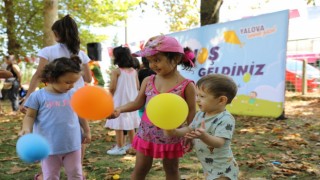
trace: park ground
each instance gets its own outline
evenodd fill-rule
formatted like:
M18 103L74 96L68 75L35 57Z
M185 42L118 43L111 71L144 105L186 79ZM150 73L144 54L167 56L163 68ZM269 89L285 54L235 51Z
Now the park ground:
M287 120L277 120L271 118L236 116L236 128L233 140L232 149L240 167L240 180L263 180L276 179L283 180L287 179L310 180L320 179L320 99L300 96L287 96L285 106ZM84 162L84 170L88 180L98 180L111 179L115 175L119 175L121 179L129 179L130 175L134 168L135 156L128 154L125 156L110 156L104 153L114 145L114 132L104 128L105 121L94 121L90 123L92 134L92 141L86 151L86 156ZM39 171L39 164L28 164L24 163L17 157L15 149L16 142L18 138L17 134L21 127L23 115L10 115L5 111L9 111L9 103L6 101L1 101L3 112L0 116L0 180L9 180L13 179L18 180L32 180L34 175ZM180 161L181 178L188 180L198 180L203 179L201 167L193 151L185 156ZM164 174L162 168L161 161L155 160L147 179L154 180L152 179L160 180L164 179ZM66 179L62 171L62 179Z

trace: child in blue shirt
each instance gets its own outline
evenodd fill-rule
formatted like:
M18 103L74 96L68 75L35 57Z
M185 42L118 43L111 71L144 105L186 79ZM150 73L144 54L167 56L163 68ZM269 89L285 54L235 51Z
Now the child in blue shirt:
M74 85L81 76L81 59L77 56L73 56L70 58L59 58L47 64L44 69L41 77L43 82L47 84L47 86L39 90L32 93L25 103L27 108L27 112L23 120L23 126L20 135L26 134L31 132L39 134L47 140L50 146L49 156L45 159L41 161L41 165L44 179L60 179L60 170L63 165L68 178L83 180L81 160L81 133L79 119L84 131L83 135L83 143L89 143L91 139L90 129L87 121L78 117L71 107L70 102L71 97L75 91Z

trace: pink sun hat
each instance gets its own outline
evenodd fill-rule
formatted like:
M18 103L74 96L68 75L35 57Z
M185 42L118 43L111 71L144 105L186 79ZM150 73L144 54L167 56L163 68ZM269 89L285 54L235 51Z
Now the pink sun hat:
M160 52L178 52L184 54L184 50L183 48L177 40L173 37L162 35L158 36L156 36L149 39L142 50L134 53L132 55L136 57L142 57L151 56L156 54Z

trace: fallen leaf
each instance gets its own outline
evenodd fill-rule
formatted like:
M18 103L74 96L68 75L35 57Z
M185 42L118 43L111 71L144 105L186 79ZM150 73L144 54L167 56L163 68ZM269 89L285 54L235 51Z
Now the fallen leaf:
M107 142L111 142L113 138L110 136L106 136L105 141Z
M136 157L135 156L127 155L125 156L120 160L131 161L135 161L136 159Z
M1 161L13 161L19 159L18 157L14 156L12 157L5 157L1 159L0 160Z
M88 163L93 163L101 159L101 157L96 157L92 158L87 158L86 161L90 162Z
M310 135L309 134L309 139L312 141L320 141L320 137L319 133L314 133Z
M157 162L152 165L152 169L156 171L164 169L162 167L162 163L161 162Z
M9 171L5 174L14 174L29 170L29 167L22 168L17 166L13 166L10 170L11 171Z
M276 127L272 129L271 132L277 134L283 134L284 133L284 129L280 127Z

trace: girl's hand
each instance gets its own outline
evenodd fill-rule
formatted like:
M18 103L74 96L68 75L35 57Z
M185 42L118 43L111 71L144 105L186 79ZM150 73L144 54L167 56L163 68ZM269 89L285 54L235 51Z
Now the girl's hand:
M163 132L166 137L170 137L175 136L176 132L175 130L163 130Z
M193 148L194 144L192 139L189 139L185 138L183 144L183 148L184 152L191 152L191 151Z
M116 108L112 114L108 117L106 118L109 119L114 119L120 116L121 112L120 109Z
M30 130L22 129L18 134L18 136L23 136L23 135L31 133Z
M194 138L202 139L206 133L205 124L204 120L203 122L202 120L201 124L202 125L198 128L194 130L189 133L188 133L184 136L189 139L196 139Z
M28 108L24 106L25 101L26 103L26 99L25 97L19 107L20 112L23 112L21 113L26 114L27 109Z
M90 132L85 132L83 133L83 137L82 144L89 144L91 141L91 132L89 131Z

